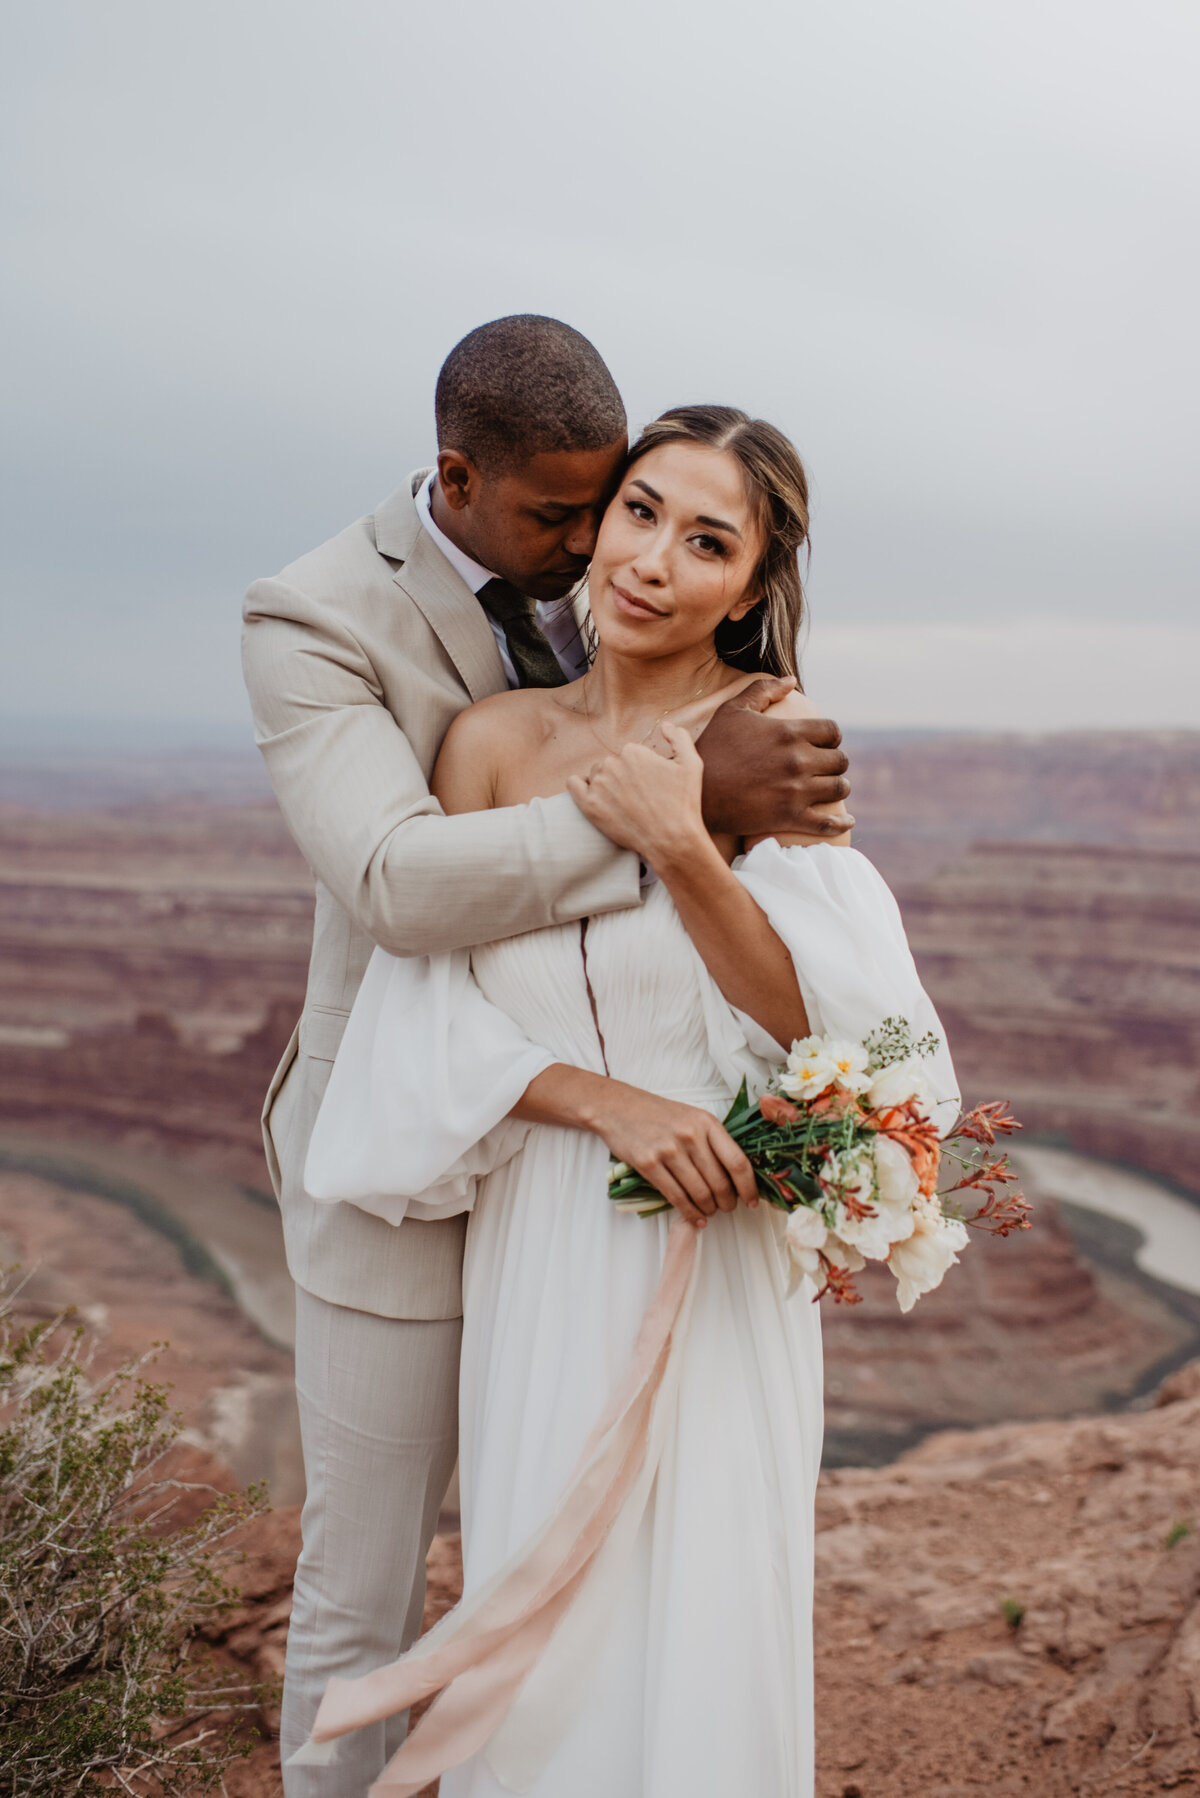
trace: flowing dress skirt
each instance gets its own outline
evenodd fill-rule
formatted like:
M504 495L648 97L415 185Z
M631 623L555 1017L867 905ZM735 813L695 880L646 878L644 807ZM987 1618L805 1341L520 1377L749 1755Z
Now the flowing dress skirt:
M812 1517L823 1427L819 1313L807 1292L785 1298L775 1213L763 1207L716 1216L701 1234L685 1340L661 1451L639 1516L627 1518L589 1580L581 1677L556 1749L530 1791L538 1798L806 1798L812 1793ZM606 1199L608 1151L589 1134L541 1126L531 1131L520 1154L480 1182L468 1235L460 1412L465 1591L477 1589L515 1552L551 1510L599 1413L622 1375L662 1264L669 1220L617 1213ZM591 921L585 960L608 1064L615 1075L721 1113L731 1094L710 1058L694 953L662 891L642 912ZM475 971L486 994L577 1062L597 1048L576 926L562 927L479 951ZM505 1791L481 1755L443 1777L442 1798L498 1798Z

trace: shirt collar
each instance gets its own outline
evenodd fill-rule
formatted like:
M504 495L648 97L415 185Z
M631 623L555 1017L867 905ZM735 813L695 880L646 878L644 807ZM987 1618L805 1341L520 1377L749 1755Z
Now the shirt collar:
M416 506L420 522L439 550L472 592L476 595L494 577L493 573L475 561L450 540L434 521L432 514L432 490L436 475L436 469L416 494Z

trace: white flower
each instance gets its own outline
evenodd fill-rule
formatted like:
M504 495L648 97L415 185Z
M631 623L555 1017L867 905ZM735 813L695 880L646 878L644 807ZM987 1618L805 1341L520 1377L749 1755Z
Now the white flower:
M812 1099L824 1092L836 1077L836 1069L828 1053L824 1039L815 1035L794 1043L778 1082L780 1089L791 1099Z
M851 1273L856 1273L865 1266L864 1256L854 1247L841 1242L832 1232L827 1241L824 1252L828 1260L835 1266Z
M838 1240L869 1260L886 1260L893 1242L911 1232L912 1222L907 1206L898 1207L883 1202L877 1189L872 1159L868 1150L844 1162L834 1162L825 1175L825 1181L837 1200L834 1228Z
M862 1045L843 1040L836 1040L829 1043L823 1052L833 1066L838 1084L855 1094L861 1094L871 1083L872 1076L869 1071L869 1058L866 1050Z
M820 1268L819 1251L823 1249L828 1237L826 1225L818 1212L808 1206L800 1206L789 1214L785 1228L785 1244L788 1266L787 1296L792 1295L804 1277L817 1278Z
M921 1194L912 1202L912 1210L918 1221L923 1220L931 1225L939 1223L944 1219L939 1197L935 1194L929 1195Z
M873 1146L873 1159L880 1201L885 1205L906 1208L910 1207L918 1194L919 1186L918 1177L911 1158L901 1145L885 1134L880 1133L875 1136Z
M924 1069L918 1059L911 1057L904 1061L890 1065L874 1076L867 1089L867 1100L874 1109L898 1106L914 1100L921 1116L931 1117L935 1100Z
M935 1220L923 1215L917 1215L913 1233L908 1239L895 1245L888 1259L888 1264L896 1278L898 1302L903 1312L910 1311L918 1298L939 1285L949 1267L957 1263L959 1251L967 1245L968 1235L965 1225L958 1220L939 1217Z
M841 1241L854 1249L863 1259L875 1261L887 1261L896 1237L889 1218L880 1211L871 1216L838 1223L838 1234Z
M912 1234L913 1227L912 1212L877 1205L872 1214L864 1217L846 1218L840 1211L835 1225L840 1240L854 1247L866 1260L886 1261L895 1243Z
M822 1248L828 1236L828 1230L823 1218L815 1208L802 1204L789 1214L786 1225L786 1233L789 1244L808 1249L817 1250Z

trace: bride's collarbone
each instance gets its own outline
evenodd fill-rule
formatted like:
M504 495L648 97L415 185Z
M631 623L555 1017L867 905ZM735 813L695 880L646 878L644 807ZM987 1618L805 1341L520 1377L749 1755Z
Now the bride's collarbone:
M580 683L573 683L565 689L522 689L498 697L500 702L483 702L495 706L491 747L494 772L494 803L498 808L561 796L572 776L588 776L597 765L622 745L599 736L585 710L564 701ZM676 720L698 737L722 702L735 695L753 676L731 681L696 705L682 707ZM741 847L739 838L721 834L713 839L726 860L731 862ZM646 746L666 753L665 741L656 727L648 735Z

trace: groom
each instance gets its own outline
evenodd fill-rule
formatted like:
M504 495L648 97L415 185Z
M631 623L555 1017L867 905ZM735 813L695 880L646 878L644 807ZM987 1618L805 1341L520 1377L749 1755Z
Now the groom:
M243 658L258 738L284 817L316 876L314 940L304 1013L266 1096L264 1138L296 1291L296 1373L307 1487L287 1660L281 1746L284 1761L306 1738L328 1677L357 1675L394 1659L418 1633L424 1602L424 1559L455 1460L464 1217L394 1226L349 1204L315 1205L302 1185L308 1140L349 1010L374 944L400 956L464 947L640 903L639 862L593 829L566 795L485 813L444 817L427 784L443 735L459 710L507 685L556 685L587 668L579 587L626 450L626 416L615 383L593 345L566 324L533 314L495 320L470 333L448 356L436 385L437 469L418 471L373 512L247 593ZM768 720L759 715L783 688L764 679L720 709L701 737L706 821L740 835L846 829L811 809L848 793L838 730L828 722ZM285 1770L286 1798L350 1798L365 1791L401 1741L403 1718L345 1737L336 1765Z

